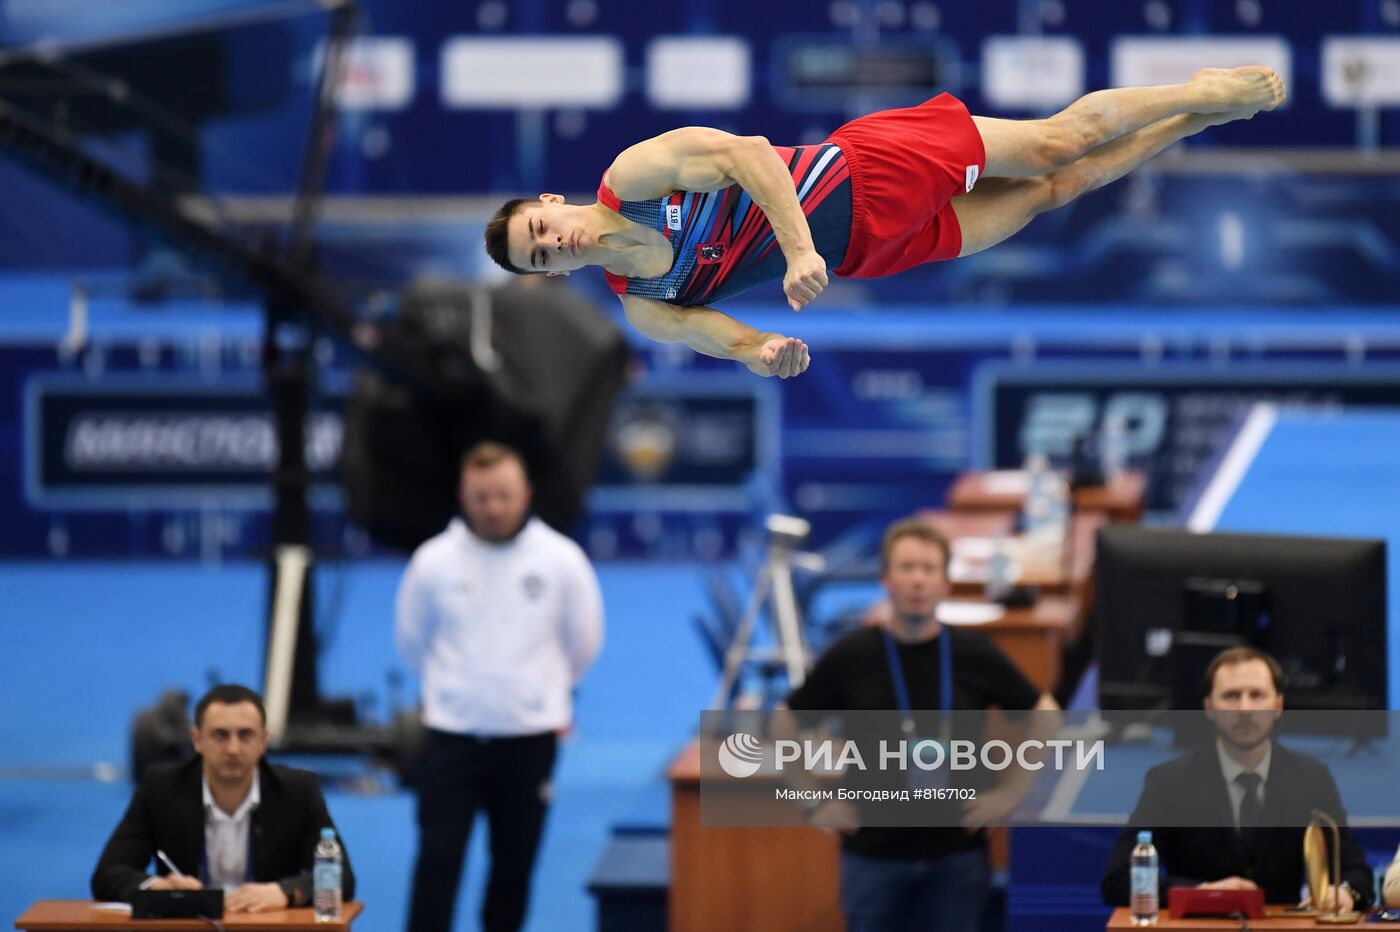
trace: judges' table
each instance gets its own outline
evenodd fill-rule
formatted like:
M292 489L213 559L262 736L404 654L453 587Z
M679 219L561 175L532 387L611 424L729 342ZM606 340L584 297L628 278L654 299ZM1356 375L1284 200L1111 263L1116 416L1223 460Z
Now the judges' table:
M1252 930L1342 928L1344 927L1319 925L1311 913L1289 913L1284 906L1267 906L1265 917L1261 919L1249 919L1245 926L1239 918L1173 919L1164 911L1160 914L1156 925L1148 928L1167 929L1218 930L1230 930L1236 932L1244 927ZM1127 930L1144 928L1133 924L1130 909L1120 906L1112 913L1106 926L1106 930Z
M672 788L672 858L669 906L670 932L842 932L845 924L838 902L839 844L834 837L814 828L701 827L700 820L701 765L698 742L690 742L672 764L668 772Z
M1020 567L1020 573L1013 581L1016 585L1033 587L1043 594L1083 594L1091 588L1097 530L1108 521L1103 512L1083 512L1074 514L1062 561L1054 565L1040 564ZM1015 512L928 509L917 513L920 518L929 522L953 543L954 559L949 569L954 597L981 596L985 590L985 565L979 567L959 559L959 540L982 537L988 544L999 535L1007 535L1014 545Z
M129 912L103 908L88 900L40 900L15 920L15 928L29 932L112 932L129 929L152 930L159 932L207 932L211 927L209 921L201 919L154 919L133 920ZM312 908L286 909L255 914L229 913L217 921L226 929L258 930L262 932L349 932L351 923L363 910L363 904L357 901L343 904L341 920L333 922L316 922Z
M1015 512L1022 508L1028 487L1028 475L1018 471L996 470L992 471L971 471L961 474L950 489L947 498L949 508L959 511ZM1102 512L1110 521L1133 523L1140 521L1145 508L1146 475L1139 471L1126 471L1107 485L1082 487L1072 491L1075 512Z

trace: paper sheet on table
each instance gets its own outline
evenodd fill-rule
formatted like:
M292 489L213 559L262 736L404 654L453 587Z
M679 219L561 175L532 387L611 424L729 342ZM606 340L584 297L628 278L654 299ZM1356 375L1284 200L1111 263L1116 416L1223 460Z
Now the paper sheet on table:
M978 625L992 622L1004 617L1005 607L995 603L963 601L943 601L937 606L937 619L942 623L953 625Z
M997 539L993 537L964 536L955 538L950 543L953 558L971 561L982 561L990 559L995 551Z
M998 539L987 537L966 537L954 539L951 543L951 558L948 569L948 578L955 583L985 583L990 575L990 564L998 546ZM1020 549L1019 538L1003 538L1000 543L1008 560L1007 573L1010 581L1021 579L1022 567L1016 556Z
M132 910L132 905L124 902L96 902L92 904L92 908L96 910L118 913L130 913Z
M988 574L986 564L959 559L955 556L949 563L947 576L952 583L984 583Z
M1026 471L1020 470L995 470L985 473L981 478L982 489L986 494L1007 495L1025 495L1029 491L1030 477Z

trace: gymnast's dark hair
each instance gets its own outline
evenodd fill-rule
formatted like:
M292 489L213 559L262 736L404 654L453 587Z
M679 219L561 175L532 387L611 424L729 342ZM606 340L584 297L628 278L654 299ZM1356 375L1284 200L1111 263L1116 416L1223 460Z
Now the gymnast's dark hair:
M488 254L501 268L518 275L528 274L527 270L522 269L512 264L509 258L507 228L508 222L518 209L529 202L524 198L516 198L508 201L499 209L485 227L485 243Z

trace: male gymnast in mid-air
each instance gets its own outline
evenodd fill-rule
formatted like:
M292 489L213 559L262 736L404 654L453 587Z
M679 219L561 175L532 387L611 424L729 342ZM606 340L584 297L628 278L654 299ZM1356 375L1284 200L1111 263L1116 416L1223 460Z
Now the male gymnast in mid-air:
M1276 108L1285 98L1284 82L1268 67L1200 70L1185 84L1103 90L1088 94L1050 118L1019 121L972 116L960 101L945 93L912 108L881 111L853 120L816 146L786 147L701 126L678 129L634 145L619 154L602 177L596 204L572 206L557 194L508 201L486 226L486 250L509 272L559 275L590 265L601 265L630 322L654 341L682 342L702 354L739 361L758 375L791 378L807 369L810 354L803 341L750 327L706 305L778 277L793 311L813 301L828 283L828 267L837 276L863 278L892 275L919 264L973 255L1010 237L1035 217L1123 176L1177 141L1210 127Z

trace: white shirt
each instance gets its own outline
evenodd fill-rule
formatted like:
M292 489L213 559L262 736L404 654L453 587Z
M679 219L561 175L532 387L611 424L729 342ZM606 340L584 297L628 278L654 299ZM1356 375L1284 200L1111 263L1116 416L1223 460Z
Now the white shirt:
M1231 803L1235 826L1238 830L1240 823L1240 812L1245 793L1245 788L1236 782L1236 777L1245 772L1246 768L1227 753L1223 741L1217 737L1216 748ZM1261 806L1266 798L1269 771L1272 753L1272 742L1268 741L1263 758L1253 770L1261 779L1257 792Z
M253 810L260 804L260 777L255 771L253 783L247 796L232 815L225 812L215 803L206 777L201 777L204 814L205 852L208 874L207 887L232 890L245 884L249 875L250 831Z
M533 517L516 537L502 544L492 544L474 535L459 517L442 532L419 547L411 559L398 591L395 640L404 661L421 676L425 725L452 733L498 736L530 734L562 729L572 720L571 692L601 650L603 627L602 597L596 575L580 546Z

